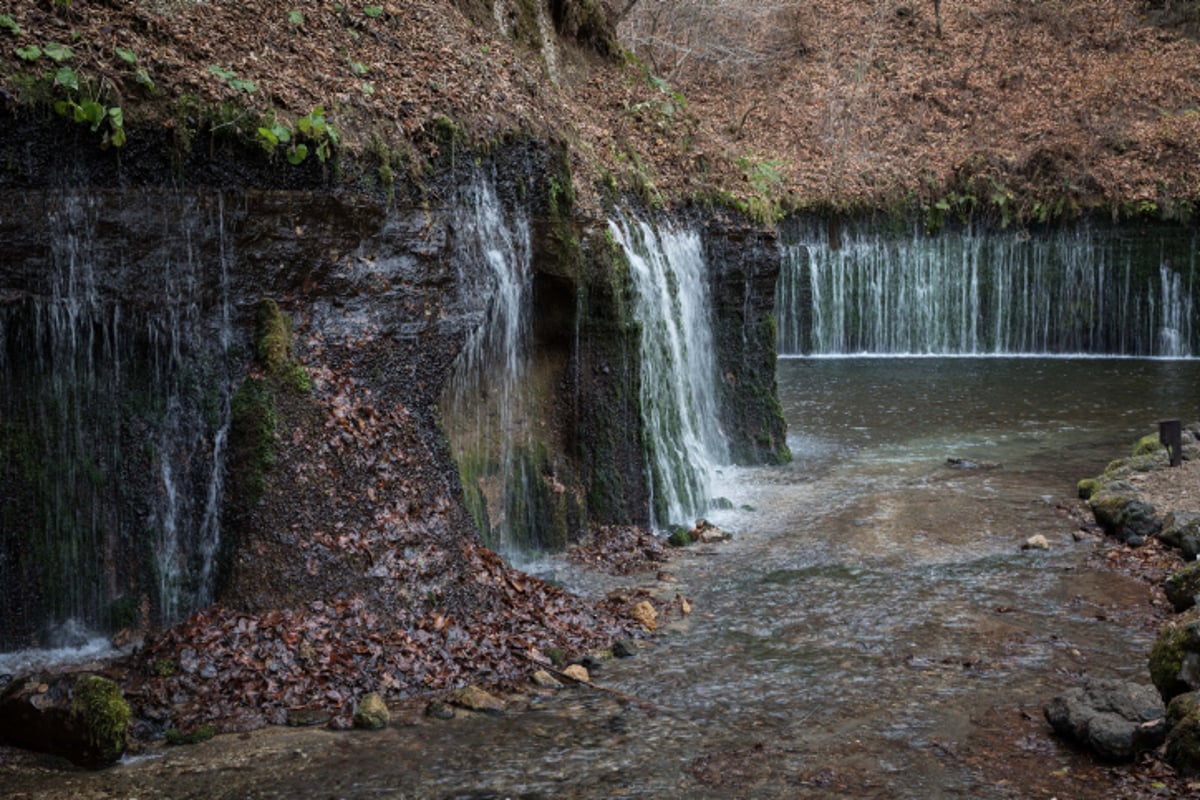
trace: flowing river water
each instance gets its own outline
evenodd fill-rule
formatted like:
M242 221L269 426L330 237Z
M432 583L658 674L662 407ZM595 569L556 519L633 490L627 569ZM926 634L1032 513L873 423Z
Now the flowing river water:
M630 658L605 661L592 672L598 687L530 695L503 716L466 715L442 722L402 708L384 733L273 729L182 748L158 748L103 773L85 773L29 756L5 755L2 777L20 797L200 797L585 798L618 797L1098 798L1115 796L1110 772L1055 740L1040 714L1044 699L1087 678L1116 677L1147 682L1146 656L1153 637L1147 584L1104 568L1104 552L1115 545L1091 533L1077 537L1075 482L1098 473L1164 417L1200 417L1200 362L1182 360L994 358L781 359L777 372L795 460L783 467L721 470L714 487L736 507L710 516L735 539L676 551L668 569L675 579L597 577L555 558L528 566L588 595L639 582L692 600L692 614L674 616ZM1049 539L1048 551L1020 551L1020 543L1036 533ZM952 467L949 456L976 462L978 469Z

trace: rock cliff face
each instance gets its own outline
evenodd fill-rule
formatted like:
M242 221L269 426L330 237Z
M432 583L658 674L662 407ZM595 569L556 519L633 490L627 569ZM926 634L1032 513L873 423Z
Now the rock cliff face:
M523 510L539 544L559 546L594 522L646 522L648 505L638 393L639 337L628 310L629 273L602 220L584 218L573 210L561 151L532 140L513 141L473 160L460 156L413 193L356 191L332 172L288 172L224 145L181 165L156 150L114 156L88 150L67 168L54 155L71 145L12 123L8 133L29 144L0 183L0 234L7 247L0 273L0 428L0 575L1 649L47 641L47 625L74 618L102 628L167 625L215 599L249 609L291 607L315 598L368 591L386 564L358 536L389 543L393 557L415 560L424 575L398 603L420 603L444 590L454 573L454 542L490 527L499 508L447 444L447 385L468 338L486 320L494 286L455 260L474 223L459 212L465 187L486 180L502 206L528 218L530 247L528 359L531 390L522 461L530 477ZM769 239L731 226L706 231L728 431L737 461L773 460L785 449L773 381L774 339L770 311L778 262Z

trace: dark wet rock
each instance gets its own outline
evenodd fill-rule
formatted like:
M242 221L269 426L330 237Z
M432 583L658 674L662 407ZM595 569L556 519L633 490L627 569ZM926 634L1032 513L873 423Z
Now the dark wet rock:
M382 697L377 692L370 692L363 696L359 701L353 716L354 727L369 730L380 730L387 727L390 721L390 712Z
M1000 468L1000 464L994 462L982 461L978 461L957 457L947 457L946 464L952 468L966 470L990 470Z
M1186 717L1200 710L1200 692L1193 691L1184 693L1173 698L1168 705L1167 712L1167 724L1169 728L1173 728Z
M1200 562L1194 562L1168 577L1164 583L1164 589L1167 597L1176 611L1183 611L1196 605L1196 597L1200 592Z
M291 727L311 727L329 724L333 716L327 709L317 707L289 708L286 713L286 724Z
M1183 511L1175 511L1167 514L1163 522L1163 528L1159 535L1160 540L1169 546L1180 550L1185 560L1194 561L1200 552L1200 513Z
M1131 759L1139 752L1156 747L1162 742L1166 733L1165 708L1157 692L1152 687L1116 680L1096 680L1082 687L1073 688L1049 701L1044 708L1045 717L1057 733L1089 749L1106 760L1122 761Z
M1200 689L1200 615L1194 607L1178 619L1167 623L1162 629L1151 650L1149 662L1151 677L1164 701L1170 702L1176 696Z
M1183 716L1177 723L1172 726L1166 738L1165 760L1182 775L1190 777L1200 774L1200 713L1193 708L1192 711Z
M33 675L10 683L0 695L0 741L28 749L63 756L77 764L91 768L99 768L112 764L125 752L127 730L131 716L129 707L116 683L104 677L93 675L70 675L48 676Z
M1107 488L1099 494L1092 497L1090 504L1095 518L1108 534L1133 547L1143 546L1147 539L1157 534L1162 528L1162 521L1157 517L1153 506L1129 495L1113 493Z
M445 720L453 719L456 715L454 709L445 703L438 701L434 701L429 704L426 709L426 716L434 719Z
M636 643L631 639L622 639L614 643L612 650L614 657L621 658L626 658L634 656L636 652Z

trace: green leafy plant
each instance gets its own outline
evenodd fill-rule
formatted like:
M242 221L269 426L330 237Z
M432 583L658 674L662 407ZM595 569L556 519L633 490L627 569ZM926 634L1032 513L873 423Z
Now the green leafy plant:
M75 53L69 46L57 43L49 43L42 48L42 53L55 62L58 63L74 58Z
M382 6L374 5L369 5L363 8L363 12L366 16L373 19L381 16L384 10Z
M0 14L0 28L6 30L11 34L15 36L21 35L23 31L11 15L7 14Z
M305 19L303 12L299 10L291 10L288 15L288 20L289 24L299 27L304 25Z
M351 69L354 75L361 77L367 75L370 70L365 64L355 61L351 61L350 64Z
M216 65L209 65L209 71L236 91L242 91L248 94L255 93L258 88L255 82L251 80L239 78L235 72L223 68Z
M120 60L130 65L134 65L137 60L136 54L131 50L117 46L113 50Z
M36 61L42 56L42 49L36 45L32 44L24 47L16 48L15 52L17 56L27 61Z
M323 106L317 106L308 114L298 119L296 125L296 131L316 144L315 152L319 160L323 163L330 157L333 148L339 143L340 138L336 128L327 122Z

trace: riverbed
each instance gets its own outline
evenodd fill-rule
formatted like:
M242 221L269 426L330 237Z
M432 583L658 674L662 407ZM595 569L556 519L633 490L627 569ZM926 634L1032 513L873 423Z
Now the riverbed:
M1144 660L1156 630L1149 585L1106 568L1104 554L1118 545L1081 528L1075 481L1096 474L1164 417L1200 418L1200 362L1179 360L994 358L782 359L778 375L794 460L784 467L719 469L715 490L734 506L708 515L735 538L677 551L662 580L652 573L620 579L588 573L557 558L534 561L527 567L590 596L635 583L690 600L691 614L675 614L629 658L604 661L592 672L595 685L513 697L509 713L433 720L418 705L397 709L392 727L381 733L272 729L181 748L158 747L100 774L79 771L52 760L7 751L0 759L0 778L19 797L524 797L624 797L1097 798L1119 796L1112 772L1056 741L1040 714L1044 699L1092 677L1149 681ZM1037 533L1047 537L1049 550L1021 550L1021 543Z

